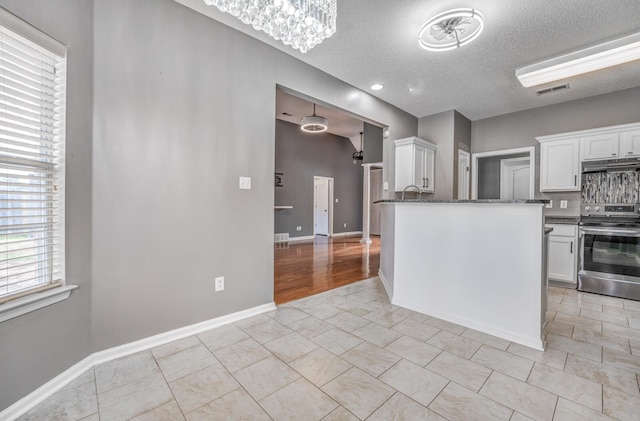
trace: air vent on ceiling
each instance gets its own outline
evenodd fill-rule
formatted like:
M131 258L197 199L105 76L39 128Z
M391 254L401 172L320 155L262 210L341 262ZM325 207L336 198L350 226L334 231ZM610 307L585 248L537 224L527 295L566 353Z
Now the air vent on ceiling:
M537 96L549 94L555 92L568 89L570 88L570 84L562 84L564 85L560 85L549 88L536 91Z

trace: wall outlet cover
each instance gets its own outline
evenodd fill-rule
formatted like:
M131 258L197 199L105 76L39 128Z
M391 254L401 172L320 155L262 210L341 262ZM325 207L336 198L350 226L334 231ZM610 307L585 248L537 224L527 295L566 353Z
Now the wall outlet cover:
M384 183L383 181L383 190L388 191L389 189L389 183L385 181Z
M562 209L566 209L568 205L568 201L566 200L561 200L560 203L560 208Z
M339 203L339 199L337 197L335 200L335 203Z
M347 226L346 222L345 224L344 222L344 228L348 227Z
M251 177L241 177L243 176L239 177L239 188L241 189L245 189L250 190L251 188Z
M550 200L549 203L546 204L546 208L552 208L553 206L553 200Z
M222 276L220 277L216 277L215 280L215 292L219 292L224 290L224 277Z

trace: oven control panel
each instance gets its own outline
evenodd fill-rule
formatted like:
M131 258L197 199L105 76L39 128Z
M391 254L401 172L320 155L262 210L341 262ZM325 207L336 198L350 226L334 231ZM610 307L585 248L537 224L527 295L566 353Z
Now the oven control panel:
M640 217L640 204L621 204L595 203L593 204L583 204L581 210L581 216L598 216L602 217L613 216L617 216Z

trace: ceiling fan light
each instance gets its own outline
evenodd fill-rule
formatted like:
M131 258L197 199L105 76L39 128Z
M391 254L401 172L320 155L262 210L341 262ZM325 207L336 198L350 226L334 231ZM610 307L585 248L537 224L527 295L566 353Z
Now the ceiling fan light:
M418 36L419 45L424 49L431 51L446 51L456 49L473 41L481 34L484 28L484 20L483 16L479 11L469 8L461 8L447 11L439 14L427 20L420 30ZM447 21L457 18L468 18L470 26L458 31L455 26L447 25ZM432 29L437 30L446 35L443 39L437 39L431 32Z
M312 116L306 116L302 118L301 123L301 130L311 133L318 133L326 131L328 128L328 120L323 117L314 115Z

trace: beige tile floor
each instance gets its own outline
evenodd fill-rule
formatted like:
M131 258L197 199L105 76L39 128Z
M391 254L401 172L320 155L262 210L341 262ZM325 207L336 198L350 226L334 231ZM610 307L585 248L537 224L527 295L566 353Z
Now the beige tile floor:
M391 305L378 278L374 278L281 306L276 310L140 353L97 366L21 418L25 420L189 420L513 420L640 420L640 302L625 300L550 287L546 352L541 352L450 323Z

